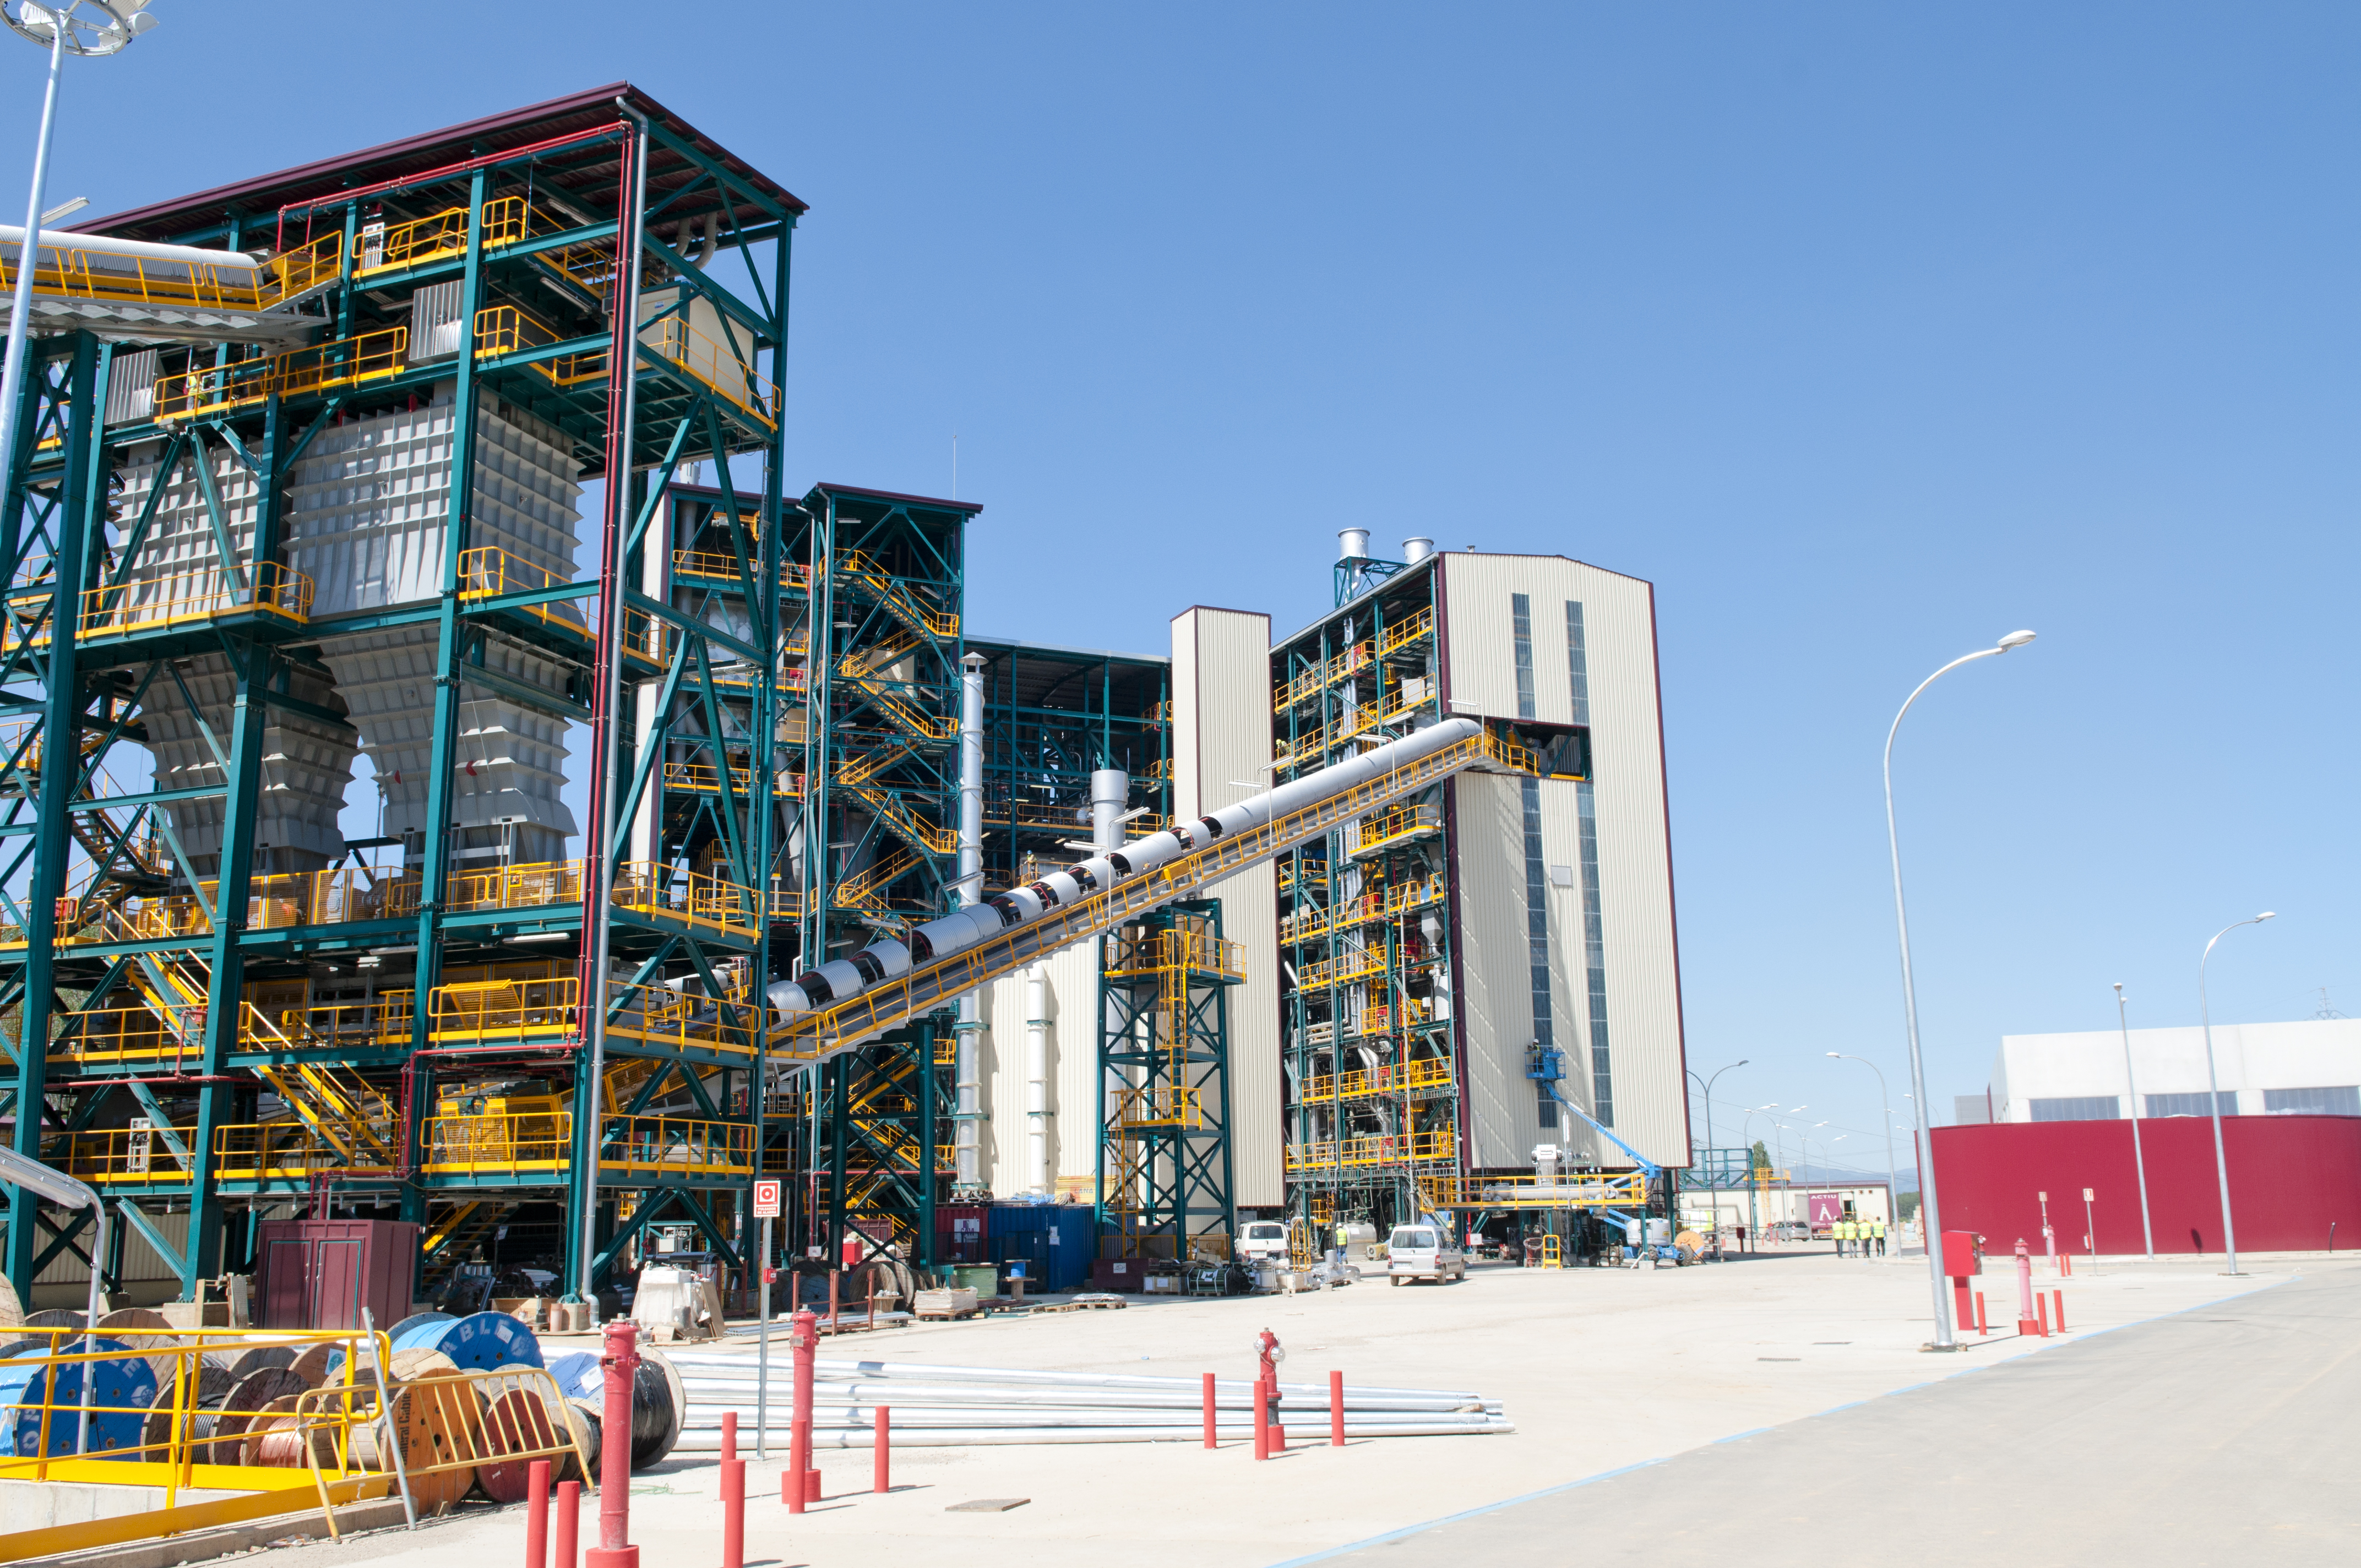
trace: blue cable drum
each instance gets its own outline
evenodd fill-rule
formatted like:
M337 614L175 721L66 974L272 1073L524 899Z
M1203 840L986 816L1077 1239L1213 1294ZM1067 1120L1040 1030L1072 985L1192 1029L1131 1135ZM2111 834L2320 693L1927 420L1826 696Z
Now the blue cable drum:
M521 1364L538 1368L545 1365L537 1336L516 1318L502 1312L487 1311L430 1323L409 1320L390 1340L394 1350L425 1348L442 1351L461 1369L489 1371Z
M545 1367L567 1399L584 1399L596 1402L603 1399L604 1379L602 1358L598 1353L583 1351L563 1352L546 1361Z
M146 1409L153 1404L158 1391L153 1372L145 1358L126 1354L124 1359L97 1363L29 1363L0 1368L0 1455L16 1457L72 1455L80 1418L79 1407L85 1368L92 1368L92 1402L94 1407L90 1419L90 1457L104 1457L109 1450L136 1450L142 1441ZM88 1343L93 1352L128 1352L131 1347L102 1336ZM42 1403L49 1403L48 1446L42 1453ZM83 1341L65 1341L65 1354L80 1354Z

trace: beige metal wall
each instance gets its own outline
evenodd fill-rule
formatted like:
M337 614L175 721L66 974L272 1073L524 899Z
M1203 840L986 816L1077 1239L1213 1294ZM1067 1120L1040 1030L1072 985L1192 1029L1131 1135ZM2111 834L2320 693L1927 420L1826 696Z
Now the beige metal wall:
M1568 599L1583 604L1615 1132L1659 1164L1686 1165L1689 1146L1652 585L1559 556L1450 553L1440 559L1444 698L1454 714L1509 719L1519 718L1511 596L1530 595L1535 721L1564 724L1574 719L1565 610ZM1532 1085L1522 1080L1522 1054L1532 1036L1521 804L1515 780L1464 778L1454 785L1459 809L1460 975L1468 1013L1472 1164L1523 1164L1539 1132ZM1550 886L1550 920L1555 1037L1566 1056L1566 1092L1583 1106L1592 1106L1576 785L1543 781L1544 862L1575 869L1574 887Z
M1267 786L1273 749L1269 664L1269 618L1263 614L1194 606L1171 621L1175 813L1183 818L1236 802ZM1280 1091L1275 868L1267 863L1215 884L1225 938L1243 944L1247 980L1231 990L1228 1013L1233 1202L1241 1207L1276 1207L1284 1201L1284 1133Z
M1092 1201L1094 1190L1096 1101L1094 1083L1098 946L1094 940L1068 948L1045 960L1049 1163L1053 1186ZM997 1197L1015 1197L1029 1190L1026 981L1021 971L983 988L981 1079L983 1122L979 1136L982 1179Z

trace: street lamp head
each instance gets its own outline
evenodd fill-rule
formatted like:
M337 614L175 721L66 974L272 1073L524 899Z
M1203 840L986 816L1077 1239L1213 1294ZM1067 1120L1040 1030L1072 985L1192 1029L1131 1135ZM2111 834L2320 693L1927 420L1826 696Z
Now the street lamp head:
M0 16L12 30L46 49L56 46L71 54L91 57L112 55L156 25L157 19L147 8L150 0L0 0Z
M2275 912L2266 911L2255 917L2256 924L2277 917Z
M1999 640L1997 646L2000 652L2004 652L2027 644L2036 640L2037 633L2029 630L2019 630L2007 634Z
M1841 1053L1833 1051L1829 1051L1825 1054L1831 1058L1841 1058Z

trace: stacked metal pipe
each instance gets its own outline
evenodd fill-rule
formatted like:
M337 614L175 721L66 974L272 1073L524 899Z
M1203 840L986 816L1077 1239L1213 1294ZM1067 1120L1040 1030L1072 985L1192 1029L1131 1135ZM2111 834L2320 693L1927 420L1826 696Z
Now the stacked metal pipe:
M823 1359L815 1364L813 1444L824 1450L871 1447L877 1408L890 1407L893 1441L897 1445L939 1446L1194 1441L1203 1433L1202 1379ZM1346 1437L1477 1435L1514 1431L1500 1403L1471 1392L1347 1385L1343 1391ZM676 1453L718 1453L724 1413L736 1412L741 1445L752 1441L757 1412L758 1360L744 1354L673 1352L687 1402ZM1324 1384L1281 1383L1281 1422L1308 1435L1329 1431L1329 1390ZM1215 1433L1224 1440L1250 1441L1253 1383L1244 1379L1216 1379ZM778 1354L770 1361L765 1431L783 1448L791 1433L793 1358Z

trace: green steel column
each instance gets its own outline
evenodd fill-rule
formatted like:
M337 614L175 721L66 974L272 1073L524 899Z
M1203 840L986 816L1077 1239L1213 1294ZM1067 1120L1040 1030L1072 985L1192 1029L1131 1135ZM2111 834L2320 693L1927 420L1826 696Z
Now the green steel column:
M467 244L464 262L441 595L438 611L432 742L416 932L416 960L412 1049L426 1049L430 1029L430 998L440 974L439 926L450 863L452 800L451 781L461 704L459 590L473 499L473 456L478 415L474 319L483 305L483 209L489 194L489 171L478 170L471 179Z
M934 1060L935 1014L928 1014L917 1022L919 1128L918 1221L915 1250L918 1267L928 1270L934 1268L938 1177L935 1167L938 1074Z
M39 776L33 870L25 917L27 942L18 1041L13 1147L17 1154L38 1161L46 1111L47 1059L55 993L56 904L63 890L72 850L70 813L79 774L79 722L82 707L75 634L93 532L104 523L105 487L99 478L102 371L112 354L89 334L75 334L64 396L71 406L66 433L63 492L53 517L54 590L42 704L41 740L47 762ZM32 1195L16 1191L7 1237L7 1275L21 1299L28 1299L40 1248ZM10 502L29 501L22 480L37 445L38 398L49 379L45 362L28 367L18 443L5 493ZM12 510L6 521L19 524L22 513Z

